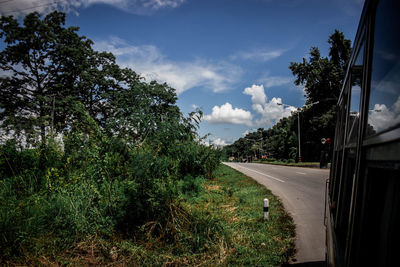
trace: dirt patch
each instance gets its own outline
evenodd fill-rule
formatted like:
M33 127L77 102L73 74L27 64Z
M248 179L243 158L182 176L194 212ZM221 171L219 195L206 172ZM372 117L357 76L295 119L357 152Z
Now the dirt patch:
M208 185L204 187L206 188L205 189L208 191L221 191L221 186L217 185Z

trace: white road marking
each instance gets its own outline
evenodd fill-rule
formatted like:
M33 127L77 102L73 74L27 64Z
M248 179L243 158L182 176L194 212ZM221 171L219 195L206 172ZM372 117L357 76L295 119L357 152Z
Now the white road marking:
M306 175L306 173L300 172L295 172L298 174Z
M243 168L250 171L254 172L267 177L278 181L284 183L286 182L282 180L272 176L256 171L245 167L239 165L239 167Z

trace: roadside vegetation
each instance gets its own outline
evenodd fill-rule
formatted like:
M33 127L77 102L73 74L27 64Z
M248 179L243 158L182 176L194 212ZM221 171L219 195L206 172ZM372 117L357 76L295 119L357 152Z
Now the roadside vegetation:
M119 239L134 242L155 236L165 236L166 242L174 243L175 233L168 230L182 210L179 200L180 194L191 192L200 181L213 178L213 172L219 163L220 151L200 144L201 138L195 133L202 115L199 110L184 117L176 104L177 97L173 88L153 81L147 82L132 70L119 68L112 54L94 51L90 40L77 34L78 28L74 27L64 28L65 14L55 11L42 18L36 12L28 15L21 26L13 17L0 17L0 36L7 46L0 52L0 68L3 72L0 82L0 134L0 263L36 265L53 261L62 264L56 257L67 250L71 256L80 255L94 246L98 249L115 239ZM193 221L197 218L188 216L183 213L183 220Z
M351 41L345 38L343 33L337 30L327 39L330 45L329 56L323 57L317 47L311 47L308 59L304 58L300 63L292 62L289 67L295 77L295 84L304 88L306 100L305 106L299 108L288 117L282 119L272 127L268 129L260 128L256 131L250 133L224 148L224 159L232 158L238 160L261 159L263 155L280 160L292 160L297 162L299 154L298 147L298 124L300 120L301 146L301 154L303 162L319 162L323 151L330 153L332 147L328 143L322 144L320 139L329 137L334 143L334 134L336 123L336 105L343 83L351 51Z
M0 36L6 45L0 54L0 120L0 265L122 265L145 266L178 265L281 265L294 253L294 225L278 200L267 190L250 179L225 166L220 166L221 150L203 145L196 131L202 116L201 110L184 116L176 105L177 97L173 88L155 81L146 81L132 70L118 67L112 54L93 50L91 40L79 35L76 27L65 28L65 13L53 12L42 18L36 13L29 14L21 25L12 17L0 17ZM271 221L262 221L262 200L266 195L271 201Z
M129 232L109 232L107 222L99 223L105 219L97 210L92 211L100 218L87 218L96 222L92 225L98 230L81 236L76 236L76 231L83 231L76 223L89 225L78 212L64 214L66 209L71 210L73 205L88 209L88 204L82 203L92 197L90 196L83 198L81 194L73 200L63 195L58 196L66 201L62 203L67 206L63 209L58 205L57 210L41 220L50 220L46 225L52 227L44 232L44 227L36 228L40 233L29 232L35 225L25 228L23 242L18 245L24 250L13 257L3 257L3 263L14 265L22 264L35 265L55 265L64 264L76 266L89 265L104 265L119 266L123 265L144 266L191 266L195 265L242 266L279 266L288 261L295 252L295 226L279 200L268 190L251 179L228 167L222 165L216 170L214 179L208 180L201 178L190 180L183 180L178 183L179 195L173 202L163 205L166 209L163 214L164 218L153 219L131 227ZM270 201L270 221L263 221L263 201L266 196ZM38 217L31 217L37 227ZM52 210L49 202L43 209ZM21 227L21 223L16 223L13 229ZM36 204L36 210L44 204ZM58 213L54 219L50 217ZM96 208L93 204L90 208Z
M287 160L279 160L272 158L267 158L269 159L261 160L256 160L251 162L256 163L258 163L276 165L290 166L305 167L314 167L312 168L320 167L320 163L318 162L297 162L293 159Z

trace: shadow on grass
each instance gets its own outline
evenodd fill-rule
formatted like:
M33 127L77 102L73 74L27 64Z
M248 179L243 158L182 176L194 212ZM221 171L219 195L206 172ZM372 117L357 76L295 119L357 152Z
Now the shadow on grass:
M313 262L309 262L297 263L285 264L281 266L283 267L288 267L292 266L297 267L325 267L327 266L325 261L317 261Z

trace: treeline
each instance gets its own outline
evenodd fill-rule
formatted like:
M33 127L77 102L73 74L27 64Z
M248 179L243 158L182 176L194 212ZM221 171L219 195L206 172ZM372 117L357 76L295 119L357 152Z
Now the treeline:
M220 151L200 144L196 132L202 113L195 112L186 117L179 111L175 90L167 85L153 81L148 83L131 69L118 67L112 54L93 50L91 40L79 35L76 27L65 27L65 13L53 12L42 18L38 13L28 14L21 25L12 17L0 17L0 37L6 45L0 53L0 129L1 133L0 162L0 262L4 263L18 257L23 261L30 255L34 257L67 249L85 239L98 236L105 238L124 236L132 240L151 238L153 234L166 242L178 242L175 218L176 213L186 216L179 203L180 198L196 195L203 180L213 178L213 172L219 163ZM198 240L188 234L184 239L187 244L198 244Z
M296 111L290 116L282 119L270 129L265 130L261 128L254 132L248 134L223 149L226 158L233 157L237 160L247 160L256 158L260 159L264 155L270 158L281 159L292 161L297 161L299 155L298 146L298 130L300 121L300 138L301 156L303 161L320 161L321 151L332 149L328 144L321 144L321 138L329 138L334 141L334 134L336 122L336 104L339 97L351 52L351 41L345 38L343 34L337 30L328 39L330 48L328 57L322 57L318 48L313 46L310 50L310 58L299 63L291 63L289 67L296 79L294 84L303 86L305 91L306 102L304 106Z

